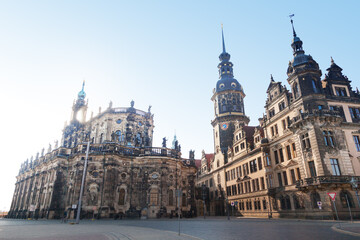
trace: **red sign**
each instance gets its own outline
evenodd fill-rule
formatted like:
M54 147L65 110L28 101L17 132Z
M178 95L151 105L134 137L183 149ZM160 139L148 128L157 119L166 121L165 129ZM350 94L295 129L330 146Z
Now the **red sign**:
M335 201L336 193L337 192L331 192L327 193L329 197L330 197L332 201Z

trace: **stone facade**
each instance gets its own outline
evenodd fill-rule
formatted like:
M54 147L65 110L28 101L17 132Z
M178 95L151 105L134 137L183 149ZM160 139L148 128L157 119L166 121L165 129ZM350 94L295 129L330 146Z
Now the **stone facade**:
M220 214L212 208L219 200L223 200L225 212L242 216L273 217L290 217L331 219L336 217L335 209L327 193L333 192L337 194L335 202L339 217L343 219L350 218L350 211L353 218L360 218L360 203L356 186L360 181L360 130L360 91L353 91L348 78L341 73L342 69L331 60L331 65L327 70L325 77L321 79L322 72L314 59L303 50L301 41L294 31L292 45L294 56L287 69L289 90L279 82L275 82L272 76L267 92L264 117L259 119L259 126L249 126L244 113L241 117L237 112L228 112L225 118L215 110L215 119L213 123L214 130L215 154L208 167L197 174L197 187L204 185L209 192L209 198L206 202L209 216ZM233 89L227 89L225 94L231 93ZM213 95L219 94L217 86ZM217 85L223 80L221 75ZM211 186L210 179L216 183ZM216 106L216 98L212 98ZM220 123L220 127L214 123Z
M87 105L84 100L85 96L84 86L74 104L70 123L64 128L61 146L52 150L50 145L47 153L25 162L22 165L17 178L12 204L8 216L14 218L62 218L66 212L67 217L72 218L76 216L87 149L87 141L90 141L83 196L82 202L81 217L89 218L96 217L114 218L123 217L146 217L150 218L174 216L180 212L184 216L194 216L195 212L194 191L194 178L196 171L194 158L188 159L181 158L180 147L176 141L175 148L166 148L166 139L163 143L163 147L152 147L153 119L150 109L146 112L134 108L134 101L129 108L112 108L111 102L107 109L89 120L85 121Z

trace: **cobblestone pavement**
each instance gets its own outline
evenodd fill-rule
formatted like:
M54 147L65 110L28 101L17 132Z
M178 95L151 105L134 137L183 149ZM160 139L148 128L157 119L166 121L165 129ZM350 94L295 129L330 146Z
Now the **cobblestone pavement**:
M232 218L228 221L226 217L214 217L210 218L181 219L180 224L181 235L178 237L178 221L174 219L134 220L97 220L93 221L87 220L82 220L79 225L73 224L66 224L62 223L58 220L22 220L0 219L0 239L29 239L52 240L79 240L83 239L90 240L124 240L122 239L140 240L145 239L150 240L167 239L171 240L190 239L197 240L202 239L207 240L258 239L293 239L291 240L322 239L330 240L340 239L344 240L351 239L360 239L360 222L351 223L347 222L323 221L283 219L256 219Z

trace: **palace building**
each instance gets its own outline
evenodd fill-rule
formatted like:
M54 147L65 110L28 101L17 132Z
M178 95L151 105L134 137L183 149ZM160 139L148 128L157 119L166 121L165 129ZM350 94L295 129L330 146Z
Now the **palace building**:
M162 147L152 147L154 123L150 106L147 112L135 109L133 100L130 107L113 108L111 102L105 111L100 110L98 115L92 117L86 122L86 116L88 104L85 100L84 83L82 89L73 105L70 123L64 127L60 148L56 144L53 150L50 145L46 155L44 149L29 161L24 162L21 166L17 179L11 207L8 216L12 218L60 218L66 215L70 218L74 218L77 211L84 166L87 150L87 142L90 142L82 202L81 216L86 218L99 217L113 218L122 217L146 217L150 218L174 216L179 213L184 216L191 216L195 213L194 188L196 168L193 153L190 160L181 158L180 146L176 140L173 148L167 148L165 138Z
M259 121L259 126L248 126L249 118L245 116L244 99L245 95L242 87L233 75L233 65L230 61L230 54L226 53L223 34L223 51L220 55L219 78L211 99L214 103L215 117L212 123L214 134L214 154L203 153L201 165L197 174L196 186L203 189L203 198L196 201L200 214L204 214L204 209L200 207L205 203L205 215L222 215L226 212L240 216L265 217L286 217L332 219L338 214L340 219L352 218L360 218L360 203L357 191L360 180L360 95L358 90L354 91L348 78L342 74L342 70L331 57L331 65L323 77L318 65L312 56L305 54L303 43L297 35L293 26L293 40L291 44L294 58L290 61L287 70L289 89L280 82L276 82L272 76L266 93L265 114ZM336 193L334 205L327 193Z

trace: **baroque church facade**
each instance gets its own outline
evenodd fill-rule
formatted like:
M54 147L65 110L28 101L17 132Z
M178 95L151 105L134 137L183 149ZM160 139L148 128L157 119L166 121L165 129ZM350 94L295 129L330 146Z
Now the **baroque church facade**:
M33 159L22 164L17 178L11 207L8 216L12 218L60 218L66 215L70 218L76 218L82 178L87 149L87 143L90 141L82 202L81 216L86 218L97 217L113 218L122 217L146 217L150 218L174 216L178 214L185 216L191 216L195 213L194 190L196 168L194 159L185 159L181 158L180 146L176 140L173 148L167 148L165 138L162 147L152 147L154 123L150 106L147 112L134 108L134 102L128 107L113 108L111 102L105 111L100 110L97 116L91 115L90 120L86 121L88 104L85 100L84 83L82 89L73 105L70 123L65 125L60 146L55 145L55 150L50 147L45 155L44 150Z
M360 218L360 200L357 192L360 180L360 95L358 90L354 91L348 78L342 74L342 70L331 57L331 63L324 77L316 61L304 51L302 42L296 33L291 19L293 30L293 40L291 44L294 58L290 62L287 70L289 89L280 82L276 82L272 76L266 93L265 114L259 121L258 126L248 126L249 120L245 113L243 100L245 96L243 89L239 83L233 76L233 65L230 61L230 54L226 53L223 34L223 51L220 55L219 78L211 99L214 103L215 117L212 123L214 134L214 153L207 154L203 151L200 167L197 174L196 184L203 192L202 198L197 200L198 214L215 215L223 215L227 213L240 216L263 217L287 217L333 219L338 215L340 219ZM333 203L328 193L337 194Z

